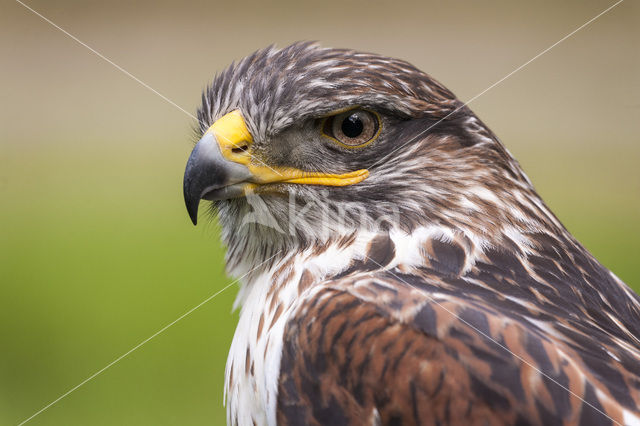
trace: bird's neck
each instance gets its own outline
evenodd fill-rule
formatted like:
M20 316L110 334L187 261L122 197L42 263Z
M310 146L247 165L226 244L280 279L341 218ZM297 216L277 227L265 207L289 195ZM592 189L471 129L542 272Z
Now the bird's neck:
M419 227L410 233L397 229L380 232L362 230L345 233L312 246L283 251L256 270L237 270L235 274L240 274L241 285L236 304L242 306L239 322L230 350L226 368L226 399L229 424L250 424L252 419L261 424L275 421L275 391L285 324L298 307L299 302L330 285L333 279L350 274L371 272L378 269L398 267L405 268L427 265L445 244L464 245L462 259L471 259L466 253L475 246L460 235L440 226ZM238 267L250 268L250 264L237 263ZM433 241L447 241L440 245Z

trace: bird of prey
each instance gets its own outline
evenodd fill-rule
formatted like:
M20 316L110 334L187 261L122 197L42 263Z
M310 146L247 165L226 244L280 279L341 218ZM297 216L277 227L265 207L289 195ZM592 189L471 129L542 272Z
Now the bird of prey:
M283 49L272 47L257 51L218 74L204 92L198 113L197 142L188 160L184 178L184 196L190 217L195 225L200 199L209 200L227 247L227 271L241 281L237 302L242 309L226 365L225 398L229 425L556 425L613 425L640 424L640 299L629 287L603 266L569 233L545 204L520 166L494 134L464 103L437 81L405 61L351 50L327 48L301 41Z

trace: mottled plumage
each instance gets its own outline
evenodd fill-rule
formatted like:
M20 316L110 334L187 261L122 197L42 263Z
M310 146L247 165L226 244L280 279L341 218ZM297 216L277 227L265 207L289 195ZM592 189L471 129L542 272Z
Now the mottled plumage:
M284 49L269 48L254 53L218 75L204 93L197 136L220 144L216 165L207 173L200 171L201 155L194 151L185 176L185 197L193 218L200 198L212 199L227 250L228 272L242 278L238 301L242 311L227 363L226 396L229 424L335 425L346 424L394 425L497 424L640 424L640 298L575 240L545 205L516 161L480 119L441 84L404 61L354 51L322 48L310 43L298 43ZM379 123L379 135L354 149L327 138L327 123L351 107ZM252 139L228 152L210 127L232 111L239 111ZM276 173L295 171L323 174L331 184L308 184L265 176L268 167ZM215 184L201 182L236 160L252 170L219 177ZM365 170L365 179L349 185L334 178ZM233 185L234 196L218 195Z

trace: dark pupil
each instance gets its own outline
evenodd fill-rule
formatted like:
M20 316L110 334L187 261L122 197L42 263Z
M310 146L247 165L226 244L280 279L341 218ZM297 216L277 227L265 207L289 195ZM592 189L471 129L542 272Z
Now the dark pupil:
M341 127L341 129L344 135L350 138L354 138L358 136L363 132L364 126L362 121L357 114L353 114L343 120Z

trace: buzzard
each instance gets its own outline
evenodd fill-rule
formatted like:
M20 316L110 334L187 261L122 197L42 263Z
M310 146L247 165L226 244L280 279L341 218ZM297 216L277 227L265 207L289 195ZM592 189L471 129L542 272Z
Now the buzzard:
M437 81L405 61L351 50L323 48L303 41L282 49L272 47L257 51L217 75L202 95L196 144L185 167L184 192L187 210L195 225L200 199L208 200L220 223L229 274L242 278L237 303L242 309L226 366L227 421L231 425L349 425L640 424L640 297L595 259L553 216L519 165L488 127L463 103Z

